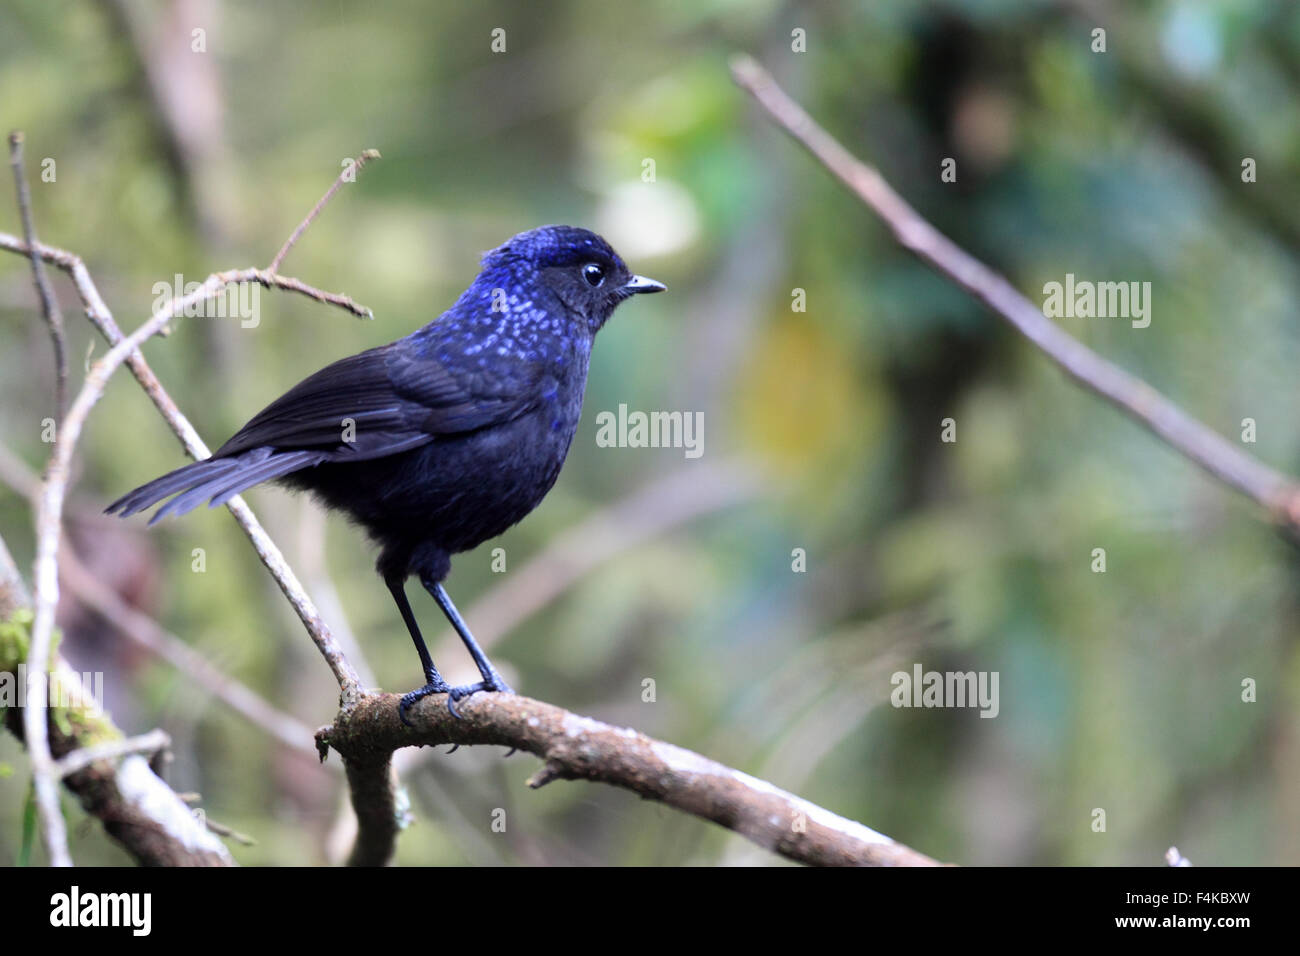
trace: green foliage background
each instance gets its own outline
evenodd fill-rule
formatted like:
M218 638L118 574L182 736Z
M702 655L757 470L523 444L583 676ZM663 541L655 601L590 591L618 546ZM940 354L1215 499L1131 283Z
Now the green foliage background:
M335 358L396 338L436 316L473 277L479 252L544 221L595 226L670 293L626 305L599 338L582 426L557 489L522 526L456 561L448 590L467 608L565 531L653 482L735 461L762 481L761 491L611 556L502 638L492 655L523 692L705 752L945 860L973 864L1156 864L1171 843L1197 863L1294 864L1300 857L1296 552L1249 506L1060 374L1007 328L897 248L881 225L756 113L726 72L730 53L751 51L847 146L875 164L928 218L1032 297L1062 277L1152 282L1153 324L1141 331L1115 319L1060 319L1063 326L1232 438L1257 421L1256 455L1285 470L1300 471L1295 415L1300 196L1300 13L1283 0L1109 4L1106 53L1094 53L1086 4L997 1L935 2L454 3L34 2L0 2L0 124L26 131L39 235L84 257L124 328L148 316L156 284L267 261L350 155L373 145L385 156L344 189L289 257L284 271L372 306L373 324L286 294L262 293L260 326L196 317L147 347L147 359L211 445L301 377ZM94 571L222 667L313 727L330 719L336 702L329 674L228 515L204 510L148 530L94 519L106 500L184 462L178 445L129 375L119 374L91 418L72 500L71 542ZM417 821L400 841L400 863L771 863L742 839L617 791L575 783L526 792L533 758L465 750L425 755L409 778ZM128 732L164 726L178 741L171 783L200 793L206 813L259 841L234 853L245 864L328 862L339 815L340 778L283 748L68 600L61 621L76 666L104 670L110 709ZM40 421L52 413L52 362L24 260L0 256L0 443L35 470L44 463ZM408 690L420 676L407 638L358 531L331 519L323 557L341 609L384 689ZM1000 672L1000 715L889 707L889 674L913 666ZM594 413L619 406L705 412L705 453L596 447ZM248 497L297 564L321 557L312 505L265 488ZM0 861L18 860L28 776L20 747L4 738L0 760ZM32 556L31 512L21 496L0 487L0 533L26 569ZM72 806L74 857L91 864L127 858ZM60 277L74 372L102 350ZM435 606L411 590L427 632L443 632ZM1 202L0 230L20 232L13 203ZM939 182L942 158L958 159L958 183ZM1258 183L1241 183L1242 157L1258 161ZM940 421L956 418L958 442L939 442ZM491 572L493 546L507 551L506 575ZM492 29L506 29L506 53L490 52ZM56 182L39 181L43 158L56 160ZM1242 702L1244 678L1258 681L1258 702ZM807 312L791 311L792 289L806 289ZM191 571L192 549L206 549L207 572ZM793 29L807 30L807 52L791 51ZM806 549L807 572L791 572L794 548ZM206 53L191 52L192 29L205 29ZM506 834L491 831L494 809L506 809Z

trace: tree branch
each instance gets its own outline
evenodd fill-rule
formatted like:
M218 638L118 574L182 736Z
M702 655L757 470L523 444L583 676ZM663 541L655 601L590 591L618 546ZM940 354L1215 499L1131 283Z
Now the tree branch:
M68 370L63 318L40 257L29 255L34 280L40 300L43 315L50 334L54 353L56 378L56 421L61 421L66 411ZM31 247L37 241L31 205L30 189L23 169L23 132L15 130L10 135L10 161L14 177L21 222L27 245Z
M85 420L103 392L109 378L146 341L163 330L170 321L233 284L252 281L301 293L366 316L371 313L345 296L323 292L294 279L281 276L273 269L244 269L212 274L193 292L169 301L130 335L115 342L109 352L92 365L74 402L61 422L36 509L36 540L34 616L27 656L28 678L27 706L22 713L23 732L33 769L34 790L42 834L53 866L71 865L65 828L58 804L58 777L48 738L45 675L48 669L52 631L59 590L58 553L63 507L72 457ZM339 683L345 700L361 690L356 674L336 644L269 537L258 551L303 619ZM112 319L82 265L80 271L86 283L88 313L99 313L101 332ZM13 237L0 233L0 246L24 253L34 262L51 252L33 241L20 243ZM281 249L285 253L337 189L337 181ZM80 260L68 256L75 280Z
M354 182L356 176L368 161L381 158L378 150L371 148L363 150L356 160L348 164L307 215L286 240L269 265L267 271L271 273L276 273L283 260L301 236L345 182Z
M448 713L444 695L430 696L409 711L412 727L403 726L398 715L397 695L368 695L339 713L334 724L316 732L323 760L330 746L344 757L353 790L360 820L359 845L366 844L370 863L387 860L397 829L393 816L384 817L383 775L393 751L410 745L475 744L502 745L530 752L544 761L528 784L535 789L557 779L583 779L613 785L735 831L761 847L795 861L820 865L914 866L937 865L935 861L883 835L743 773L676 746L521 696L481 695L459 702L460 720Z
M779 87L767 71L749 57L739 56L731 62L734 81L751 95L774 122L800 144L887 225L899 243L1008 322L1075 381L1109 401L1212 476L1261 505L1275 523L1293 532L1300 531L1300 485L1249 455L1190 415L1147 383L1095 353L1059 327L1005 279L952 242L918 214L873 168L855 157L817 123Z
M141 865L229 866L235 863L223 844L208 833L169 786L152 772L145 760L129 755L117 768L104 757L121 753L125 742L137 747L140 737L128 743L82 684L79 675L57 654L48 679L60 698L78 703L64 712L64 720L50 720L48 740L53 755L62 758L54 766L67 788L79 797L85 810L100 820L109 834ZM0 624L23 629L30 620L30 595L5 545L0 538ZM0 641L0 671L17 675L22 658L20 642ZM23 710L8 708L3 719L13 733L23 740Z
M345 697L360 690L360 682L334 641L323 620L280 551L241 497L237 496L226 504L315 642L336 676ZM37 255L69 273L86 307L88 317L114 348L95 367L113 357L110 370L101 377L92 405L111 371L121 364L121 355L114 355L126 340L78 255L38 243ZM138 341L127 347L125 362L188 452L196 459L209 457L209 449L164 389L138 349ZM231 281L261 281L260 276L277 279L268 283L282 288L312 288L256 268L212 275L196 292L169 303L136 332L143 341L167 323L173 313L183 312L188 306L216 294ZM16 237L0 231L0 248L26 255L29 247ZM347 298L323 292L321 301Z
M305 755L315 755L311 729L293 716L280 710L245 684L223 671L202 654L163 627L149 615L125 601L117 592L94 575L70 546L65 544L61 550L59 566L60 580L82 604L99 615L121 635L156 658L166 662L284 745ZM39 499L40 480L0 443L0 482L34 503ZM96 511L93 517L105 518Z
M60 576L78 600L101 616L120 634L137 646L174 667L199 687L228 706L284 746L305 755L313 752L310 728L294 716L281 710L248 686L222 670L196 649L162 627L153 618L134 607L92 574L71 549L66 549L60 563Z
M35 612L27 661L29 669L27 706L23 711L23 731L33 768L35 793L42 832L54 866L71 865L66 844L66 831L58 808L56 771L48 744L44 679L50 657L50 644L59 591L58 552L64 502L72 457L85 422L113 373L140 345L193 304L206 300L229 284L238 273L216 273L190 294L171 300L93 365L62 423L45 476L36 513ZM359 690L355 674L326 631L317 641L346 695L350 688Z
M71 751L59 759L56 766L59 774L64 777L80 772L96 762L137 754L147 753L151 754L165 750L171 746L171 737L159 728L145 734L84 747Z

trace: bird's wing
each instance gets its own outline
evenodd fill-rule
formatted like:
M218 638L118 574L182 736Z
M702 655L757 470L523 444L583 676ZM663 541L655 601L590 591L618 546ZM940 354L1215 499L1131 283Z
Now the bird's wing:
M256 415L214 454L213 458L228 457L262 445L283 451L313 449L354 460L382 457L426 444L438 436L468 432L513 419L530 408L527 384L533 373L525 368L487 380L455 374L434 359L411 354L394 343L337 361L303 380Z
M512 421L537 405L538 384L543 376L541 363L515 362L496 367L448 370L441 362L420 350L394 350L389 359L390 378L398 395L414 407L414 414L420 430L434 436L466 433Z

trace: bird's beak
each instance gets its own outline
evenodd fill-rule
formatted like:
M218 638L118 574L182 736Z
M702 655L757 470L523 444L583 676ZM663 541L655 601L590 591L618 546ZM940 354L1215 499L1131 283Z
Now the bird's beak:
M649 278L637 275L633 275L623 288L626 294L655 293L667 290L663 283Z

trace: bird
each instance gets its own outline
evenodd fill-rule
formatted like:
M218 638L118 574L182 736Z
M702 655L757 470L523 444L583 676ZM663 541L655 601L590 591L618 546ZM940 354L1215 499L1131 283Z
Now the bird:
M446 694L450 713L461 716L455 704L479 692L514 693L481 649L444 587L453 557L499 535L531 513L555 484L579 424L594 338L620 304L635 295L665 291L665 284L633 273L605 239L581 227L549 225L522 232L482 256L479 274L447 311L402 339L336 361L295 385L252 418L209 457L178 468L119 497L105 511L126 518L165 500L148 522L191 511L205 500L214 508L254 486L271 481L312 495L328 509L342 513L363 529L378 549L376 569L390 593L420 658L425 684L400 698L399 716L409 726L409 708L430 694ZM415 576L457 632L476 665L482 680L452 687L435 667L406 593L406 581Z

